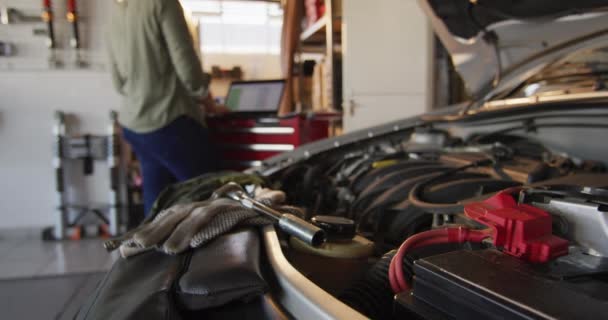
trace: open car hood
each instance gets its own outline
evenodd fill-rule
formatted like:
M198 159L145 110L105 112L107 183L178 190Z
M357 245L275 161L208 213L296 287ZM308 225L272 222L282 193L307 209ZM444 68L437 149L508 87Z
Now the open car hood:
M608 28L606 23L608 16L608 1L602 0L557 1L551 0L419 0L420 5L428 16L435 32L451 56L454 65L464 81L471 96L476 99L485 97L500 81L507 74L519 71L517 67L529 60L541 56L552 49Z

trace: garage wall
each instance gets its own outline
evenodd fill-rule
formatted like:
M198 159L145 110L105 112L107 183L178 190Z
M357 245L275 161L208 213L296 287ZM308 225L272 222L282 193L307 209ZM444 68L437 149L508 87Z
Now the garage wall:
M64 65L59 68L50 68L48 63L49 51L46 47L44 35L36 35L47 29L43 22L23 22L0 26L0 41L13 43L16 48L16 56L0 58L0 228L25 227L37 227L51 225L55 216L54 175L52 168L52 135L53 115L56 110L61 110L70 114L69 120L73 133L105 134L109 122L108 115L110 110L119 108L120 100L113 90L106 66L103 30L107 19L110 0L82 0L78 2L81 21L80 31L83 42L83 55L88 64L87 68L77 68L74 63L74 53L69 47L69 26L65 18L65 1L53 1L56 19L55 28L58 44L57 57ZM68 197L76 202L106 202L109 182L105 163L96 164L94 176L81 178L81 163L76 162L69 165L68 178L73 186L67 190ZM224 65L243 65L246 78L271 78L280 76L279 63L269 57L223 56L203 60L219 61ZM0 0L0 7L16 8L25 16L40 17L42 0Z
M109 110L118 108L119 100L113 91L109 77L104 67L105 59L102 34L109 1L79 1L82 20L81 32L85 48L84 55L89 64L88 68L78 69L74 66L74 53L70 50L58 50L57 56L65 65L58 69L50 69L47 62L48 55L43 36L34 35L34 30L45 30L44 23L26 22L0 26L0 41L13 42L18 53L13 58L0 57L0 228L11 227L37 227L51 224L54 216L54 179L52 167L52 127L54 110L62 110L72 114L71 123L76 131L102 134L106 131ZM106 193L109 183L104 165L98 165L94 176L83 179L73 179L76 187L68 190L72 197L83 201L90 200L104 202L107 197ZM56 17L55 27L60 48L68 47L68 25L65 19L65 1L54 1ZM16 8L26 15L40 16L42 2L37 0L0 0L0 7ZM77 163L71 173L80 168Z

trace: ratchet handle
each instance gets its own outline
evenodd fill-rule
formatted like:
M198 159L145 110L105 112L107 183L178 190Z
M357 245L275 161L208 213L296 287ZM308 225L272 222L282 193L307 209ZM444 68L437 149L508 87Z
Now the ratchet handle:
M300 218L292 214L284 213L278 211L248 196L238 184L229 183L219 190L217 190L211 198L214 199L225 196L238 202L244 207L254 210L278 222L279 228L288 234L297 238L312 246L318 246L322 244L326 241L326 235L324 230L307 221Z
M299 239L312 246L319 246L325 242L326 238L325 232L320 228L294 215L290 214L282 214L282 215L278 222L279 228L288 234L293 236Z

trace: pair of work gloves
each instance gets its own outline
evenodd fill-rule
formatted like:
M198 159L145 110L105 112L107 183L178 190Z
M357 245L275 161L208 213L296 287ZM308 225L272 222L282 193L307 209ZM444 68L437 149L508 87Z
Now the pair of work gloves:
M123 241L119 248L121 256L125 258L153 249L172 255L181 253L191 248L199 247L237 227L248 226L262 226L274 223L272 219L262 215L251 209L244 207L238 202L234 200L220 197L215 193L206 201L175 205L162 211L150 222L143 224L132 233L130 237ZM254 199L268 206L275 208L280 211L297 215L304 216L300 208L282 205L286 200L285 192L257 187L254 192Z

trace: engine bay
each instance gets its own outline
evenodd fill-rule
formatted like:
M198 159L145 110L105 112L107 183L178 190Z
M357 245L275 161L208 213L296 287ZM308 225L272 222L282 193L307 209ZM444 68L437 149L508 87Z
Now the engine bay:
M422 126L399 136L374 140L316 155L266 176L270 185L285 192L288 204L305 209L306 217L327 233L327 242L319 247L313 247L292 237L282 242L282 249L290 263L310 280L347 305L369 318L386 319L410 317L439 319L481 317L493 319L512 318L554 318L597 314L608 307L608 194L606 169L601 161L586 160L555 152L536 140L504 131L470 135L464 139L445 130ZM581 304L576 309L560 302L566 299Z

